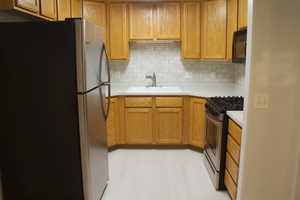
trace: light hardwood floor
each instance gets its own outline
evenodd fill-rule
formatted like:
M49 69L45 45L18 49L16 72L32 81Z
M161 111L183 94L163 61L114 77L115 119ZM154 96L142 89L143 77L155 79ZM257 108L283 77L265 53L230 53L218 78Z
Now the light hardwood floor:
M204 165L203 160L203 154L189 150L150 150L117 150L110 153L109 154L110 181L102 200L231 200L226 192L219 192L214 189Z

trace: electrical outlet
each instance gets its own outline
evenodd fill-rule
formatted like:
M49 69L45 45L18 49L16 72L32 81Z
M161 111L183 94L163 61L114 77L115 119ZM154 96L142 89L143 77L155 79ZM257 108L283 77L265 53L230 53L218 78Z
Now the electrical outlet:
M258 109L268 109L269 107L269 95L267 94L259 94L255 95L255 108Z

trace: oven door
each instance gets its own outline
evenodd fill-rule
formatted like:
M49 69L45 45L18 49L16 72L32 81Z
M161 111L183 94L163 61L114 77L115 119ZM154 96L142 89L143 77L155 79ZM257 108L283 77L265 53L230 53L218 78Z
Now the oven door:
M219 119L208 112L206 112L206 127L205 136L206 142L205 151L207 155L208 155L215 168L218 172L220 171L221 151L222 141L223 121L219 120Z

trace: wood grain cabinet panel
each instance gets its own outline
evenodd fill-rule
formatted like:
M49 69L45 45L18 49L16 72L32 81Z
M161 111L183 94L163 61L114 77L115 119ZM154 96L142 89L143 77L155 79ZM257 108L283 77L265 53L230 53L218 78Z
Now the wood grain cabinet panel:
M153 25L154 15L154 8L153 3L130 3L129 6L129 39L134 40L150 40L154 39L154 29Z
M229 120L228 131L229 133L238 144L240 145L241 143L242 130L236 123L231 120Z
M205 142L205 106L206 100L198 98L191 98L190 113L190 127L191 127L189 139L190 143L191 144L198 147L203 148L204 148Z
M157 97L155 98L156 106L157 107L182 107L183 105L183 98L181 97Z
M235 31L237 31L238 27L237 22L238 24L238 0L227 0L227 56L226 54L227 60L232 60L232 54L233 36Z
M125 127L126 143L129 144L151 144L154 142L153 139L153 126L152 119L153 115L152 108L126 108L125 113Z
M182 34L181 39L182 41L181 46L181 50L182 58L185 59L200 59L201 57L201 48L200 43L201 43L200 39L201 29L201 23L200 19L201 15L200 16L201 8L201 3L199 2L183 2L182 15Z
M238 8L238 26L239 30L241 28L247 27L248 13L248 0L239 0L238 5L239 3Z
M32 12L37 13L39 12L39 0L15 0L15 4L17 8L18 7Z
M181 21L180 20L180 3L174 2L170 3L166 2L168 3L159 3L156 5L157 11L157 34L156 38L160 40L179 40L180 38Z
M226 169L225 172L225 176L224 181L226 188L227 188L232 200L235 200L236 198L237 192L237 188L235 184L228 171Z
M71 16L71 0L57 0L58 16L58 20L62 20L62 21L66 19L66 18L70 18Z
M51 19L57 19L57 1L55 0L43 0L41 1L40 2L40 15Z
M110 54L110 58L113 60L127 60L128 58L128 54L129 48L128 39L127 18L127 4L125 3L113 3L109 4L109 30L110 34L109 39Z
M109 116L107 122L107 141L108 147L111 147L117 144L118 144L119 140L118 138L119 134L119 126L120 128L119 121L120 123L119 116L119 110L117 98L112 98L110 102L110 107Z
M237 184L238 182L239 167L238 166L234 161L229 153L226 153L226 168L230 174L235 183Z
M125 106L128 107L152 107L152 97L126 97L125 100Z
M71 16L74 18L79 18L83 17L83 0L71 0Z
M156 141L159 144L181 144L182 142L182 128L183 128L182 124L183 114L183 110L180 108L157 108L156 112L155 113Z
M232 157L235 162L239 165L240 157L240 147L234 139L229 135L228 134L227 141L227 151Z
M84 18L100 27L106 28L106 6L104 2L89 1L85 0L83 3L83 14Z
M227 4L226 0L212 0L210 1L204 1L202 8L202 30L201 35L202 43L202 52L201 50L202 58L204 59L225 60L227 51L226 46L226 41L227 35L226 31L227 13Z

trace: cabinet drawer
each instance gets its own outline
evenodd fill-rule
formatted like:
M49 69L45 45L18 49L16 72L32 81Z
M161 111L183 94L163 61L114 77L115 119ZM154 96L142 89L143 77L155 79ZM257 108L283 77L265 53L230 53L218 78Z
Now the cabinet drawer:
M156 107L182 107L183 105L183 98L181 97L156 97Z
M224 182L227 189L232 199L233 200L237 199L236 198L237 190L237 188L228 171L226 169L225 171L225 175Z
M227 151L226 156L226 170L228 170L228 171L236 184L237 184L238 180L239 167L238 166L233 160L230 154Z
M231 120L229 120L229 125L228 130L230 134L236 141L240 146L241 143L241 138L242 130L236 123Z
M235 162L239 165L240 155L240 147L233 138L229 135L228 134L227 147L227 151L232 157Z
M128 107L152 107L152 97L126 97L125 100L125 106Z

